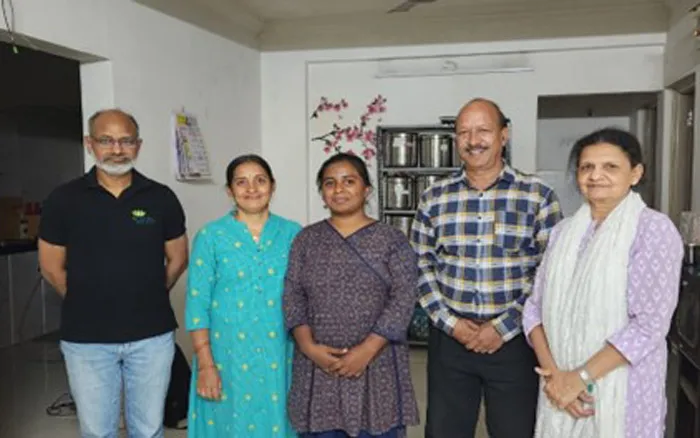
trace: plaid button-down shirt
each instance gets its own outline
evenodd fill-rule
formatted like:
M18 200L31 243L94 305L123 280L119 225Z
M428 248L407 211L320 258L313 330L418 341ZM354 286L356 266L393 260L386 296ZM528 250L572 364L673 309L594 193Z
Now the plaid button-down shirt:
M437 182L422 194L411 232L411 242L419 257L421 276L419 283L420 302L435 326L451 334L458 317L483 321L490 320L506 342L522 332L521 315L524 304L531 291L535 271L543 253L551 230L562 217L560 206L553 190L536 177L525 175L506 165L497 181L488 189L481 191L470 186L463 171Z

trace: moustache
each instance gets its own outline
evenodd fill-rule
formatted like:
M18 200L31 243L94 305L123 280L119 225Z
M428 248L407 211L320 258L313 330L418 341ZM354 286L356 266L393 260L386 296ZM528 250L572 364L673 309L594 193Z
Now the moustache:
M102 157L102 161L105 162L112 162L127 163L133 161L130 158L123 155L108 155Z

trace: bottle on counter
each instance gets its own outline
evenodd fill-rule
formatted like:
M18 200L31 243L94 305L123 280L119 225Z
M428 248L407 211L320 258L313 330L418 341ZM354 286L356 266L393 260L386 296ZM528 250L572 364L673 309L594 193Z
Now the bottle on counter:
M30 240L35 239L38 229L38 222L41 208L39 203L35 202L27 202L24 206L24 210L22 213L20 221L20 238L23 239Z
M20 230L19 235L20 239L29 239L29 225L28 220L25 214L22 214L20 221Z

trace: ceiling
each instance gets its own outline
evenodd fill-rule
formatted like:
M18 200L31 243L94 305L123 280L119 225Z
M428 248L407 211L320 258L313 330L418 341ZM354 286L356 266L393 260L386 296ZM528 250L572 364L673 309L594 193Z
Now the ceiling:
M436 0L430 3L420 4L407 12L386 13L404 0L133 0L139 3L249 46L267 51L423 44L583 36L659 32L665 32L668 27L668 12L664 0Z

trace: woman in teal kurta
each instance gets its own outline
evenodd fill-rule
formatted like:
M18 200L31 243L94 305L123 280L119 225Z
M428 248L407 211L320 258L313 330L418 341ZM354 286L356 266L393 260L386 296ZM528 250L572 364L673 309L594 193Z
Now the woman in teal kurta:
M236 205L234 211L204 226L195 236L190 262L186 303L186 328L192 335L195 352L190 398L188 438L246 437L250 438L297 437L288 422L285 403L290 381L293 344L284 327L281 297L291 242L301 228L299 224L269 213L269 201L274 189L274 180L268 164L261 157L247 155L235 159L227 168L228 191Z

